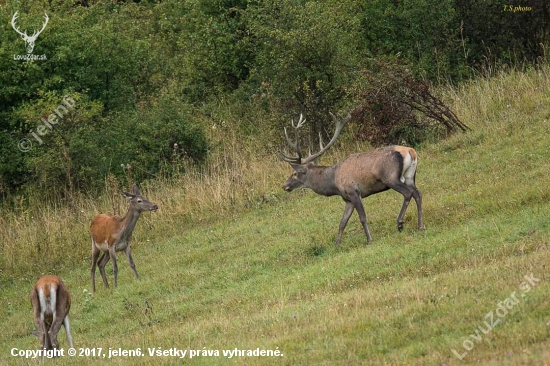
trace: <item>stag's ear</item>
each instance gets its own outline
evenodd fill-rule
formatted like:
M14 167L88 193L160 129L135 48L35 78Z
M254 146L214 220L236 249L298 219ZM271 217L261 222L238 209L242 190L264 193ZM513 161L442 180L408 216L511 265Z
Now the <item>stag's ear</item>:
M136 183L134 183L133 186L133 194L136 195L140 195L140 192Z
M132 194L126 192L122 192L122 195L127 198L130 199L134 198L135 196L136 195Z

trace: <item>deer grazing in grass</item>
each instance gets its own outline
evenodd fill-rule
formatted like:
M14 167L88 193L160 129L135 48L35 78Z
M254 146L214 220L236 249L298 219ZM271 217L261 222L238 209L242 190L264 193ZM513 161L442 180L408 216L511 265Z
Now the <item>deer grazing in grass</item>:
M111 258L113 263L114 281L114 287L117 287L117 279L118 269L116 259L116 252L124 251L137 280L139 277L130 250L130 242L132 233L140 216L141 212L158 210L158 206L154 203L141 196L138 188L135 183L133 186L133 194L124 192L123 196L130 199L130 206L127 213L123 218L119 216L115 215L98 214L92 221L90 228L92 239L92 256L91 271L92 289L95 293L95 276L96 264L98 265L104 285L108 288L108 282L105 273L105 266Z
M60 349L58 344L57 336L62 324L65 328L68 342L71 348L73 348L73 341L70 332L69 318L68 315L71 304L71 300L69 292L67 288L58 276L51 275L41 276L30 293L30 298L33 309L35 323L38 328L38 336L40 340L40 348L47 351ZM42 353L42 360L45 354Z
M397 227L400 232L403 228L403 219L411 198L415 200L418 211L418 228L423 230L422 213L422 200L420 191L415 187L415 178L418 159L416 151L412 148L401 146L390 146L365 153L360 153L351 155L343 161L331 166L318 166L313 163L317 158L324 154L336 141L345 125L352 116L348 115L344 120L339 120L331 113L332 118L336 126L333 137L325 147L320 137L320 151L303 159L299 144L299 129L305 124L302 114L296 126L292 120L292 126L295 132L295 141L290 138L285 128L286 141L296 153L297 157L289 157L281 153L282 159L290 164L294 171L290 177L283 185L283 189L289 192L301 188L309 188L318 194L326 196L340 195L346 204L343 216L339 226L339 231L335 245L339 246L343 231L352 213L356 208L368 242L373 241L367 225L365 212L362 202L362 198L391 189L401 193L405 198L400 212L397 218Z

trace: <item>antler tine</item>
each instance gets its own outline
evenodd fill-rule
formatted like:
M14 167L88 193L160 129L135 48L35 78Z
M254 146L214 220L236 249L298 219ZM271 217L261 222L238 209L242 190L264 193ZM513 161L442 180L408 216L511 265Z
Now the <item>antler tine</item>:
M294 121L292 120L291 122L293 127L296 131L304 125L306 121L307 120L303 119L303 115L301 112L299 120L296 126L294 125Z
M303 159L303 164L306 164L316 159L320 156L324 154L336 141L340 134L343 128L346 124L351 118L351 116L349 113L343 120L338 120L335 115L330 112L329 113L336 125L334 134L332 138L329 143L325 146L323 146L321 135L321 133L319 133L320 140L319 141L320 147L320 151Z
M302 154L300 149L299 140L299 129L304 125L306 121L303 117L303 114L300 114L300 118L295 125L294 120L291 120L291 124L294 130L295 134L295 142L288 136L288 132L285 126L284 131L285 137L288 144L291 148L295 150L297 157L293 158L286 156L280 152L280 154L283 160L290 163L294 163L301 164L302 158Z
M296 149L298 154L301 156L301 152L299 150L299 129L304 125L306 121L303 117L303 115L301 112L300 117L298 122L295 126L293 118L291 121L291 124L295 132L295 139L297 140L293 144L288 135L285 127L285 135L287 139L287 141L292 148Z
M285 155L281 152L279 154L282 160L288 162L288 163L297 164L301 164L301 158L297 157L289 157Z
M291 148L296 149L296 142L293 142L288 135L288 133L286 127L284 127L284 131L286 140L288 144Z

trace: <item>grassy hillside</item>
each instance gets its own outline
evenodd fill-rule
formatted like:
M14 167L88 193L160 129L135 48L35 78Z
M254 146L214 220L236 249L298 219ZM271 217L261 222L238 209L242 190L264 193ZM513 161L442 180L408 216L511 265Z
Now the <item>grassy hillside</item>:
M147 196L162 207L158 214L145 214L137 226L132 253L142 280L136 281L123 255L119 255L119 286L116 290L99 287L95 294L90 294L87 224L97 208L92 200L82 204L75 223L67 224L68 232L55 231L66 255L74 257L74 264L55 267L73 294L72 331L76 346L134 350L139 348L145 357L117 357L114 364L182 364L176 357L149 357L147 348L220 351L220 357L197 356L185 363L200 365L234 364L337 365L369 364L410 365L550 365L550 199L548 150L550 145L550 70L502 75L489 80L481 79L447 93L456 113L473 131L418 150L421 158L416 182L424 197L425 231L417 231L414 202L409 208L403 233L397 232L395 221L403 198L392 190L363 200L374 242L367 245L356 214L350 219L339 250L333 246L344 204L338 197L325 198L308 191L285 194L280 188L290 170L282 163L251 186L244 183L237 188L257 189L254 195L232 190L231 184L189 184L193 189L170 182L147 188ZM35 349L39 342L30 334L34 327L27 293L40 273L26 267L14 276L0 272L3 330L0 334L0 364L35 364L34 360L10 357L10 349ZM222 350L279 350L280 357L223 357ZM274 162L240 165L239 181L246 182ZM63 357L56 364L98 364L98 357ZM323 159L326 164L367 146L348 146ZM15 260L29 252L27 247L11 247L4 241L3 251ZM179 206L210 207L195 214ZM28 230L9 222L14 241L18 230ZM62 330L59 335L62 346L68 347ZM71 243L63 244L64 234ZM108 279L112 283L111 264Z

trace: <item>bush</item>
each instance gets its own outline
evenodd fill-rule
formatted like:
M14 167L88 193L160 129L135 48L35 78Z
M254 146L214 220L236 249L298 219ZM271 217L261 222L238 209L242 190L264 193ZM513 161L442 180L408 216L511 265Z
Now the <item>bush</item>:
M68 111L48 133L41 137L41 144L29 137L33 143L32 150L20 154L26 173L26 184L37 187L51 195L63 195L80 190L98 190L102 188L106 177L113 173L120 181L131 172L133 179L140 181L158 176L161 172L169 175L173 173L173 169L166 169L173 161L184 157L194 162L202 162L206 156L208 145L203 131L194 121L191 114L175 101L164 96L144 107L142 112L112 113L105 117L101 115L103 109L100 102L92 102L84 95L74 92L69 94L74 101L74 108ZM22 120L26 130L36 130L42 117L51 114L61 102L64 97L54 92L45 94L41 99L24 105L17 112L18 118ZM6 169L15 167L6 164ZM128 166L135 168L129 171Z
M371 69L364 71L364 78L356 92L360 105L351 112L352 120L359 125L358 133L360 138L367 140L375 146L391 144L399 144L416 145L431 137L438 137L460 130L464 131L469 128L459 121L455 114L437 97L432 94L428 83L415 78L407 67L394 61L378 61Z

